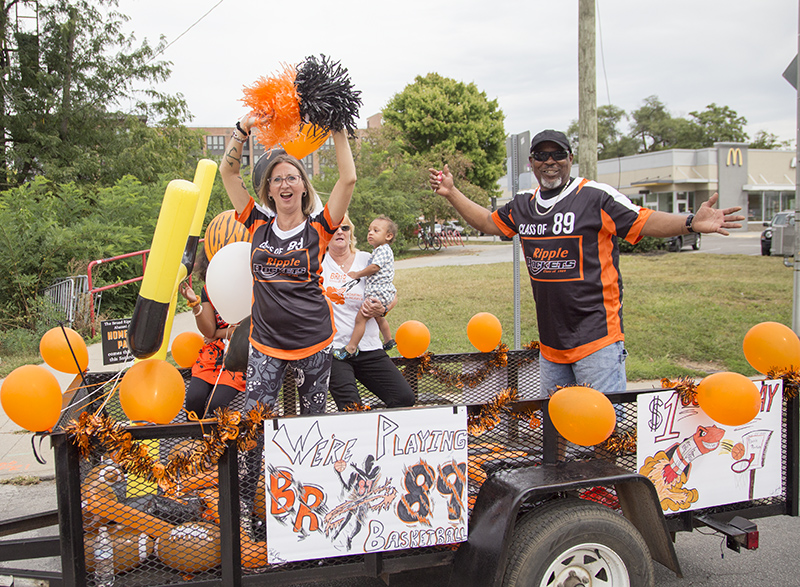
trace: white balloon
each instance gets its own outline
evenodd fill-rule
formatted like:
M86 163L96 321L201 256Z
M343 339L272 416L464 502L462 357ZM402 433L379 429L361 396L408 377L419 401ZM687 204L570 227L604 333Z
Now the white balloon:
M252 292L252 278L250 257L251 253L251 243L245 242L235 242L222 247L213 257L209 263L206 274L206 286L209 298L216 310L224 320L230 324L237 324L251 314Z

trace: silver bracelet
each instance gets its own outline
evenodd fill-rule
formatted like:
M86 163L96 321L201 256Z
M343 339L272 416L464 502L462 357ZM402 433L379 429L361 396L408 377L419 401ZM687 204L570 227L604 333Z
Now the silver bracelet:
M235 130L232 134L231 138L235 141L241 144L242 144L246 143L247 139L243 139L238 137L236 133L236 131Z

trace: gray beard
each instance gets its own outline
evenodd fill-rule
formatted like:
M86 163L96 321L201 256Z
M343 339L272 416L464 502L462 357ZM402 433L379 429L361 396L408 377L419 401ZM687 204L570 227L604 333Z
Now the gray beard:
M542 178L540 186L542 189L551 190L555 189L561 186L565 181L563 177L559 177L553 180L549 180Z

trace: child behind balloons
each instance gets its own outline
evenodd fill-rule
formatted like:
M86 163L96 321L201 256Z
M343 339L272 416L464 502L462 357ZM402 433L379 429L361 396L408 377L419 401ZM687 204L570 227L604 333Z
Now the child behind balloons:
M383 304L385 309L384 316L375 318L384 341L384 349L389 350L395 346L388 323L385 317L389 305L397 294L393 283L394 271L394 257L390 244L394 239L397 233L397 225L388 217L381 215L374 219L369 227L367 240L374 250L368 266L360 271L353 271L348 274L352 279L366 278L364 299L375 298ZM340 361L358 355L358 345L365 332L367 318L360 311L356 316L355 324L350 341L345 347L333 350L333 356Z

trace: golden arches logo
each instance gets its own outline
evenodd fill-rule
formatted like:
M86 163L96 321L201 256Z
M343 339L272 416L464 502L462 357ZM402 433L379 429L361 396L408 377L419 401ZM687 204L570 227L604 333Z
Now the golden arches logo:
M741 149L732 147L728 149L726 166L737 165L738 160L738 166L743 166L743 157Z

